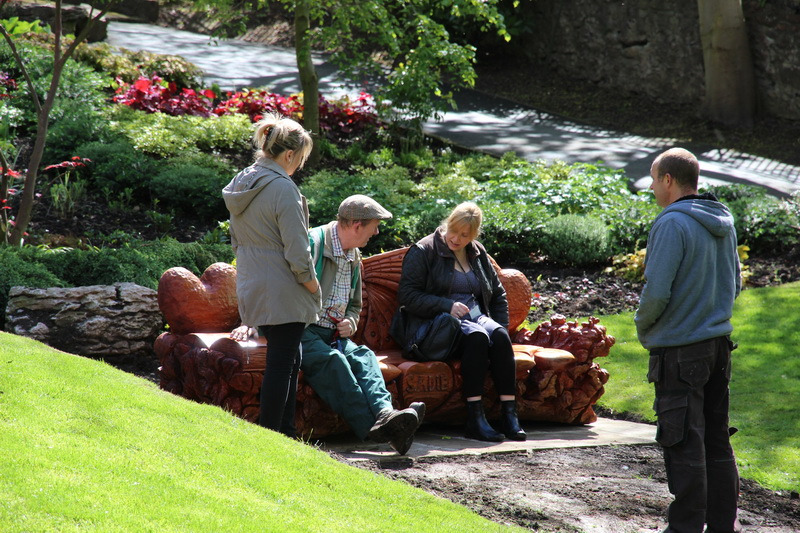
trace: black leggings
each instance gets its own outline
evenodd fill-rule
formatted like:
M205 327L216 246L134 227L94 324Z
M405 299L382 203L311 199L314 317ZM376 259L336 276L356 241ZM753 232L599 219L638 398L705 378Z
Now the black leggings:
M258 331L267 339L267 360L260 393L260 410L258 422L261 426L280 432L292 438L296 437L296 428L294 423L298 374L302 358L301 337L305 327L305 323L287 323L277 325L259 326Z
M489 347L489 339L484 333L476 332L462 337L461 346L462 361L461 370L463 381L463 391L466 398L483 395L485 378L488 370L492 378L498 395L515 395L516 388L515 363L511 341L506 328L499 328L491 335L492 345Z

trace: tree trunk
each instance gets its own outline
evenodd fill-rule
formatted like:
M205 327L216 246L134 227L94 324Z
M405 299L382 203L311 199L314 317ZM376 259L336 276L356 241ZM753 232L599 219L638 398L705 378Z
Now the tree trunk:
M698 0L699 22L705 70L706 106L708 117L712 120L726 125L752 127L755 103L755 98L753 66L743 12L740 0Z
M37 131L31 156L28 164L28 168L22 191L19 209L14 221L15 223L8 242L14 246L22 246L24 235L31 220L33 207L36 201L35 194L35 188L38 175L38 171L43 155L46 143L50 112L54 104L60 78L63 68L63 64L56 56L51 83L41 108L37 110ZM57 27L57 32L61 29Z
M62 72L66 62L72 55L76 47L86 39L94 24L104 16L108 9L118 2L109 2L94 15L94 2L90 3L91 8L90 17L87 23L66 50L62 52L62 0L55 0L55 17L53 31L55 38L52 79L45 97L44 103L40 105L23 60L16 51L13 42L7 32L3 31L3 36L8 41L14 55L15 59L26 78L37 113L37 132L23 187L19 210L14 220L15 224L8 240L9 244L16 246L22 245L25 232L31 220L33 207L35 203L35 189L39 166L43 156L49 123L49 116L54 104L59 85Z
M313 167L319 160L319 146L318 141L320 137L319 96L318 77L313 63L309 35L311 17L310 12L310 0L297 0L295 7L295 36L296 58L303 96L304 105L303 122L306 129L311 131L315 141L313 150L307 162Z

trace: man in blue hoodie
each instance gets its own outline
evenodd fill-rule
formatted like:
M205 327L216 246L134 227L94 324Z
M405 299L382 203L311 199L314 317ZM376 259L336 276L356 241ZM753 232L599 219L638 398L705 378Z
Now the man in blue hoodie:
M741 289L740 267L737 252L737 239L731 212L711 194L698 195L699 164L695 156L686 150L675 147L659 155L651 166L652 188L658 205L664 209L656 219L649 234L645 266L645 282L635 320L639 341L650 353L648 379L655 384L655 409L658 419L657 440L663 447L669 490L675 497L668 510L668 525L663 533L701 533L706 523L708 532L727 533L742 531L737 516L739 476L729 438L733 431L729 427L729 383L731 371L731 318L734 301Z

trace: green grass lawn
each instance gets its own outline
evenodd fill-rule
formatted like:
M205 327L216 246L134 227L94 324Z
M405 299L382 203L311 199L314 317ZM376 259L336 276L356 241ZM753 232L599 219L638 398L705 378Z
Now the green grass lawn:
M800 334L800 282L774 287L746 290L738 298L734 310L732 339L740 345L733 353L733 371L731 385L731 425L740 429L732 438L741 475L774 490L800 490ZM638 342L631 312L618 315L600 317L601 322L618 341L608 357L597 361L612 375L598 404L615 411L635 413L655 421L652 405L654 397L653 386L646 381L648 354Z
M154 384L99 362L61 352L25 338L0 332L0 531L219 531L332 532L504 531L512 529L484 520L466 508L397 481L337 462L322 451L246 422L215 407L193 403L158 389Z

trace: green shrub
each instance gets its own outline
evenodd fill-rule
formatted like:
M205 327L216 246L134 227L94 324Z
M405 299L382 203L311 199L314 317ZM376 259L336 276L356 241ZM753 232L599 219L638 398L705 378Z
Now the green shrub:
M195 88L200 86L203 74L200 68L180 56L159 54L146 51L132 51L124 49L118 49L106 43L83 43L76 48L75 59L84 63L115 78L119 77L124 81L130 83L134 81L141 75L148 77L154 73L169 81L176 83L179 88Z
M744 185L711 186L707 190L728 206L733 215L739 243L749 246L752 254L768 256L775 253L782 253L800 244L800 211L797 197L786 199L780 199L770 195L766 190L760 187Z
M213 156L197 154L168 160L150 182L152 197L158 200L160 205L168 209L174 208L186 215L196 215L202 218L217 220L224 217L227 212L220 192L233 176L232 168L210 161Z
M52 123L48 130L47 137L47 143L42 161L44 165L54 164L68 159L76 154L79 147L107 136L108 132L108 124L106 115L99 109L86 104L79 100L74 100L63 103L60 109L60 117Z
M419 194L419 199L428 204L442 205L451 209L462 202L474 199L480 195L482 188L475 179L468 175L463 175L458 172L458 164L450 168L450 172L439 173L424 179L417 185L416 190Z
M5 124L17 135L30 135L35 131L36 123L36 116L33 102L29 94L22 72L18 67L10 48L3 39L0 43L0 70L6 72L12 78L17 79L17 89L8 91L10 98L3 100L0 104L0 116ZM16 45L21 57L25 58L26 67L36 90L42 101L46 87L47 80L43 79L52 71L52 59L47 51L41 47L20 40Z
M182 266L200 275L208 265L218 261L231 262L234 256L230 246L222 244L207 245L196 243L180 243L171 239L159 241L134 241L120 248L97 248L85 250L73 249L60 249L50 250L28 247L15 250L18 258L30 264L35 264L47 270L55 280L62 280L63 286L108 285L118 282L129 282L156 289L160 278L164 271L175 266Z
M312 227L326 223L336 218L339 205L344 198L354 194L363 194L371 197L393 213L393 219L385 221L381 227L380 234L372 238L364 250L367 255L385 250L390 250L414 241L418 238L415 225L407 217L415 213L413 206L416 201L414 183L409 177L407 168L391 165L384 168L376 168L372 169L358 168L353 172L324 170L308 177L301 188L308 201Z
M592 214L601 217L609 228L610 234L609 242L612 254L630 253L645 246L648 238L651 226L661 209L656 203L653 196L648 192L640 192L639 194L619 197L619 202L602 210L593 211Z
M609 261L609 230L605 224L600 218L584 215L560 215L546 222L542 228L540 247L538 251L555 263L560 265L576 267L588 266Z
M542 229L549 218L546 209L542 206L519 203L496 203L494 204L483 204L482 209L484 214L480 240L495 259L502 264L517 262L523 262L528 259L530 254L540 248Z
M14 286L23 286L36 288L59 287L65 286L64 282L49 271L43 265L28 261L18 256L16 248L0 247L0 263L2 267L0 271L0 316L0 330L5 329L5 311L7 306L10 288Z
M498 176L506 170L517 168L529 168L531 164L524 160L518 157L512 152L508 152L499 159L493 156L481 154L469 155L458 161L452 165L452 172L459 176L481 182L486 181Z
M157 168L157 164L155 160L138 151L128 142L124 140L118 140L110 143L106 143L98 141L88 143L76 148L75 152L77 156L91 159L93 163L91 167L91 179L97 191L105 191L110 195L117 195L125 193L126 188L130 190L131 195L141 201L150 201L149 194L149 183Z
M546 206L553 215L586 213L612 208L621 202L626 201L634 194L629 190L627 179L623 172L599 166L584 164L568 165L562 162L556 162L549 165L540 161L533 163L520 160L511 164L503 160L495 171L485 173L484 176L489 178L484 185L482 200L513 203L520 202L533 203Z
M50 150L53 155L44 162L60 161L71 155L69 147L80 143L85 136L74 123L77 120L89 120L82 125L88 129L99 128L106 122L101 118L95 118L106 105L106 91L110 84L110 78L94 71L86 65L70 60L64 67L59 84L59 89L50 116L53 131L48 131L48 143L54 143ZM12 92L13 97L3 104L18 110L15 122L20 130L20 134L33 135L37 127L34 104L22 74L13 62L9 61L7 47L4 42L0 44L0 70L8 72L17 79L18 90ZM20 42L18 45L35 90L42 103L51 83L53 66L52 52L41 46ZM76 133L83 136L75 141L69 138L58 138L58 134L67 135ZM62 120L67 122L62 131L59 124ZM67 146L59 152L59 146Z
M134 110L121 105L115 109L113 129L126 138L137 150L163 157L172 157L194 152L231 151L235 152L250 151L253 127L246 115L240 114L207 117L191 116L172 116L162 113L149 113Z

